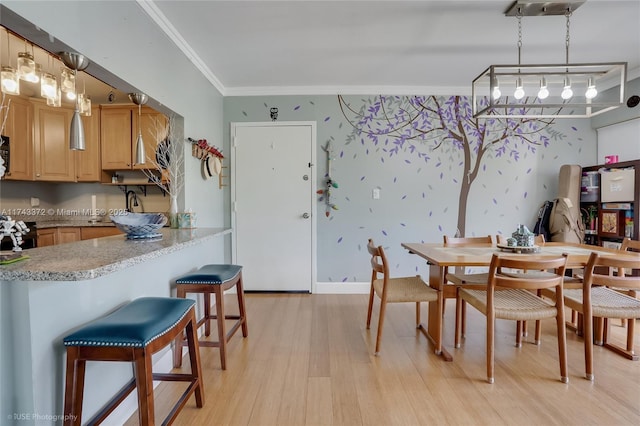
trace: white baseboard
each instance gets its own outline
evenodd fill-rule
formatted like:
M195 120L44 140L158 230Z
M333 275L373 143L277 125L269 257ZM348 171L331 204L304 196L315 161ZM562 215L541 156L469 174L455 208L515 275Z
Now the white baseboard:
M368 282L317 282L314 294L369 294L371 284Z

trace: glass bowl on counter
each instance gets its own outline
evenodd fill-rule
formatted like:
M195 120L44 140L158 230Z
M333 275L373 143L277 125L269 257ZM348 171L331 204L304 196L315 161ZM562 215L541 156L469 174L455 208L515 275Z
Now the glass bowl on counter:
M167 223L167 217L161 213L126 213L119 215L111 215L110 219L121 232L125 233L127 237L141 238L159 235L156 232Z

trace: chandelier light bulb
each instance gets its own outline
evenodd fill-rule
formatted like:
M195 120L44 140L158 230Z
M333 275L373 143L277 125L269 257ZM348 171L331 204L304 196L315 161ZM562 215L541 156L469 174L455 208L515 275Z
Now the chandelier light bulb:
M76 98L76 93L73 91L67 91L66 94L66 98L69 100L75 100Z
M492 96L493 100L498 100L501 96L501 92L499 87L499 83L496 77L494 76L492 79L492 83L493 87L492 92Z
M573 92L571 88L571 83L569 79L565 77L564 83L564 87L561 96L563 100L567 100L571 98L573 96Z
M590 77L588 80L588 86L586 91L585 94L586 99L592 99L596 97L598 93L598 92L593 81L593 78Z
M540 87L538 94L538 98L542 100L547 98L549 95L549 91L548 91L546 78L543 77L541 80Z
M525 95L525 92L523 88L522 79L518 78L516 82L516 88L514 92L514 98L520 100L518 99L522 99Z
M41 79L41 96L42 96L48 99L55 98L57 90L57 82L55 76L49 73L43 73Z

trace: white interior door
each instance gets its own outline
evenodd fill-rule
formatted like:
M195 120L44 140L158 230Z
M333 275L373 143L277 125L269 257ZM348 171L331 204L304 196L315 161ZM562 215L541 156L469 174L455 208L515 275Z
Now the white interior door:
M314 165L316 127L314 122L289 122L285 123L231 123L232 149L232 214L234 263L243 265L243 280L246 290L269 291L311 292L315 281L315 207L316 202Z

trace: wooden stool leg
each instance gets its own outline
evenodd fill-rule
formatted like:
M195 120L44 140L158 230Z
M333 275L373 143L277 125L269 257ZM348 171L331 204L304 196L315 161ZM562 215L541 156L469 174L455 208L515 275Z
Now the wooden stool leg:
M204 297L204 312L205 332L205 336L210 336L210 328L211 310L210 292L205 292L203 293Z
M220 285L215 286L216 312L217 321L218 329L218 336L220 353L221 365L222 370L226 370L226 345L227 341L225 323L224 299L224 294Z
M81 424L84 382L86 361L78 359L79 353L78 347L67 347L67 364L64 403L65 426L80 426Z
M635 320L636 319L632 318L627 320L627 351L633 354L634 348L634 340Z
M155 424L154 413L153 377L152 374L152 361L151 354L143 348L135 350L134 372L138 397L138 407L139 421L141 425L151 425Z
M244 294L242 276L242 274L240 273L236 286L238 301L240 320L242 325L242 329L243 337L248 337L248 328L246 314Z
M182 365L182 352L184 337L182 332L178 334L178 335L174 341L173 364L173 368L180 368ZM184 290L178 285L177 292L177 298L186 298L186 294Z
M189 355L192 378L198 380L198 386L194 391L196 400L196 404L199 409L204 406L204 400L203 379L201 365L196 323L195 312L192 313L190 322L186 326L186 337L189 350Z
M520 348L522 345L522 338L523 334L522 330L523 326L523 321L516 321L516 347Z

